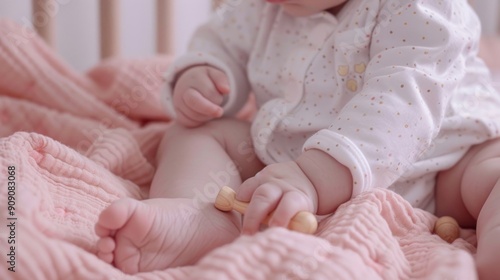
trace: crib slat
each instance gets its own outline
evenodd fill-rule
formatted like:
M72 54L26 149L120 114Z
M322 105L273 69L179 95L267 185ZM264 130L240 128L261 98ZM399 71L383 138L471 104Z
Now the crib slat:
M55 0L32 0L32 19L35 29L40 36L46 41L49 46L55 48L56 42L56 35L55 31L56 27L56 23L55 14L51 13L52 9L56 5Z
M157 33L156 38L157 48L157 52L161 54L173 54L174 50L173 43L174 31L173 4L174 6L173 0L157 0L156 5L157 5L156 10L157 29L156 30Z
M497 36L500 36L500 5L497 1L497 11L496 15L497 21Z
M120 51L121 32L120 27L120 0L100 0L100 35L101 57L103 59L114 56L119 55Z

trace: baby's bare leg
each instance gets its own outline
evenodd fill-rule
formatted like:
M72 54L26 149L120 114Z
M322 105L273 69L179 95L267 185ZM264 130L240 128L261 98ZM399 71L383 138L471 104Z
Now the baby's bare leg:
M170 128L166 134L159 148L157 159L158 163L157 172L153 180L150 192L150 197L173 197L196 198L200 201L213 202L219 188L225 185L236 187L240 185L242 181L254 175L264 167L260 161L255 155L250 134L250 124L246 122L228 119L222 119L208 123L200 128L189 129L176 125Z
M217 120L199 128L189 129L174 125L167 131L158 151L158 166L150 191L150 199L143 202L128 199L120 200L110 205L100 216L96 229L97 234L101 237L98 245L100 258L114 264L119 268L130 274L175 266L192 264L210 250L230 242L239 235L240 220L238 216L232 213L224 213L216 210L213 204L219 189L224 185L237 188L244 179L257 173L263 166L254 154L251 142L249 123L233 120Z
M438 216L448 215L456 218L462 227L472 227L476 225L478 244L476 260L479 275L481 279L500 279L500 268L498 264L500 257L500 207L497 207L500 203L500 138L473 147L461 161L451 169L440 173L438 177L436 189L436 212Z

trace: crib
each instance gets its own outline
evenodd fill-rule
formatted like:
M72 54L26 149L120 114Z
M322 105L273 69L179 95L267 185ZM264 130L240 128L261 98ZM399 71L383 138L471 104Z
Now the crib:
M316 236L299 234L283 229L269 229L251 237L242 237L222 248L215 249L194 265L128 275L96 257L96 237L94 227L98 215L109 203L119 198L145 199L147 195L144 190L150 184L155 170L153 162L159 142L170 120L165 114L158 93L163 85L163 73L173 57L174 30L172 0L156 0L156 52L162 56L152 58L129 60L120 57L120 0L99 0L100 16L100 62L86 73L79 73L57 56L55 49L57 17L46 17L44 7L54 5L63 0L33 0L33 24L40 37L32 36L20 45L15 45L5 38L14 33L26 34L25 28L0 20L0 168L7 171L7 166L16 166L19 173L19 204L17 229L18 243L14 264L17 272L9 271L2 266L0 279L272 279L403 279L411 277L422 279L476 279L473 255L475 251L475 231L464 229L460 239L449 245L431 232L437 217L419 209L415 209L398 195L383 189L361 195L339 208L336 215L322 219ZM213 0L212 9L230 7L237 0ZM0 249L11 248L3 225ZM0 187L0 205L6 205L7 187ZM495 20L490 20L492 30L500 31L500 24ZM7 222L7 213L3 207L0 211L0 219ZM200 194L200 199L213 200L212 194ZM7 186L6 176L0 176L0 186ZM496 49L492 46L492 58L496 56Z
M100 50L101 58L106 58L117 55L120 51L120 0L99 0L99 7L100 35ZM172 30L174 27L172 21L172 10L173 0L156 0L156 51L160 54L167 54L172 53L172 43L174 40ZM47 16L45 7L53 7L58 5L57 0L32 0L34 26L39 34L49 45L54 46L55 44L56 17ZM215 9L221 4L219 0L212 0L212 8Z

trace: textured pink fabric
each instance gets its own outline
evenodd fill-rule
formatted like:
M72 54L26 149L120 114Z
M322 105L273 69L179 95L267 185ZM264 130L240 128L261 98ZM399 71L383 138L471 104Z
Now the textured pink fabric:
M8 227L0 225L0 250L1 254L0 279L276 279L476 279L473 258L475 239L474 231L463 231L463 238L449 245L430 232L436 217L421 210L414 209L399 196L386 190L379 190L361 195L341 207L333 217L324 218L316 236L308 236L282 229L269 229L251 237L241 237L231 244L212 251L195 265L127 276L95 257L97 237L93 228L99 213L112 201L121 197L144 199L155 170L154 154L162 134L168 124L159 101L159 89L162 84L161 74L169 63L168 58L132 61L119 60L103 62L85 75L78 74L65 65L36 37L22 27L0 19L0 197L0 220L6 225L7 166L16 166L16 273L8 272L6 265Z

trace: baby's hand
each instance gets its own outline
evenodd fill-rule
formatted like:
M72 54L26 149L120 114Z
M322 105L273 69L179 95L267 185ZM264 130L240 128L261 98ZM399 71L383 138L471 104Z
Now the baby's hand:
M220 118L223 114L223 110L220 105L223 103L223 95L230 93L229 83L226 75L221 71L213 67L207 66L194 66L181 74L176 83L173 93L173 103L177 117L177 121L181 124L187 127L196 127L215 118Z
M300 211L307 211L315 213L317 205L317 195L314 186L295 161L279 163L269 165L253 177L243 182L238 191L236 197L239 201L250 202L245 212L242 229L242 234L253 234L257 232L264 219L274 211L268 223L269 226L287 227L293 217Z

